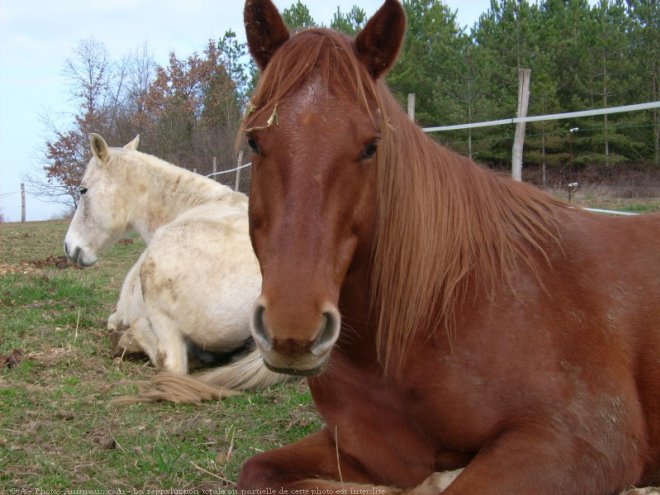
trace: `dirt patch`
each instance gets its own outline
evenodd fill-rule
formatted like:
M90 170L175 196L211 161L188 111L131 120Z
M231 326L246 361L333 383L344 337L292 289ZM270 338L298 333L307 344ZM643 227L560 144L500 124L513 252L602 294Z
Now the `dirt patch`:
M0 276L11 274L33 274L38 273L45 268L50 268L52 267L60 269L72 268L81 269L83 268L70 261L66 256L62 255L63 256L50 256L46 258L38 260L23 260L16 264L10 264L0 263Z
M97 428L92 431L88 434L88 438L91 442L97 449L104 450L113 450L119 447L115 437L104 428Z
M75 357L77 353L75 349L57 348L52 348L39 352L30 353L27 358L37 362L46 367L52 367L57 363L64 359L69 359Z
M21 264L8 264L0 263L0 276L11 274L32 274L39 273L40 270L24 262L19 263Z
M15 367L20 364L23 359L23 353L20 349L15 349L7 356L0 356L0 368L11 368Z
M24 263L40 268L55 267L59 269L72 268L70 267L81 269L82 267L70 261L66 256L63 255L59 256L50 256L46 258L41 260L37 260L27 261Z
M5 368L13 368L19 365L24 361L30 361L37 365L49 368L55 365L64 359L71 359L76 357L77 353L74 349L56 348L52 348L41 352L36 352L28 353L19 349L15 349L8 355L0 355L0 369Z

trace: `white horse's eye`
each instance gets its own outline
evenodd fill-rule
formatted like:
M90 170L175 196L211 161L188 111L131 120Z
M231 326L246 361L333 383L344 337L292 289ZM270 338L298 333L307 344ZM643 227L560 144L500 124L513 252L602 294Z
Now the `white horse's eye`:
M86 187L80 187L79 189L79 193L81 196L85 194L88 190Z

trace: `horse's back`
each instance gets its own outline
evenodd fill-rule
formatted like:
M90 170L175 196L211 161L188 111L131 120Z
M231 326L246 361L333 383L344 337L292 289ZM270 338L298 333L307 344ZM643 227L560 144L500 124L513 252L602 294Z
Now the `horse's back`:
M556 258L557 263L553 268L566 276L567 282L584 289L583 293L598 297L609 304L608 317L617 321L620 328L628 328L634 338L649 340L660 332L660 220L660 214L644 215L633 217L611 217L595 214L577 212L573 220L561 231L562 259Z
M613 217L575 211L564 225L561 232L563 253L554 259L555 276L563 281L564 293L573 296L573 303L562 301L580 316L576 321L583 319L585 330L584 343L592 348L602 346L606 360L599 365L603 374L613 373L622 381L627 374L639 402L649 452L648 475L653 483L660 483L660 214L650 214L631 217Z
M150 307L166 314L177 323L180 331L193 341L211 350L221 343L234 345L232 337L241 342L250 336L248 322L252 306L258 295L261 282L260 270L251 246L248 229L247 211L243 207L218 209L211 204L202 206L187 212L158 230L147 249L140 276L145 301Z

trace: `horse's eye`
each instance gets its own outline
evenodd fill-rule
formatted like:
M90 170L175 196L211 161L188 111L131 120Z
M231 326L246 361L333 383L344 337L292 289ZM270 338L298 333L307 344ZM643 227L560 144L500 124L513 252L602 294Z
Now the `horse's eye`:
M259 150L259 146L257 141L254 137L254 136L249 135L247 138L247 143L253 152L258 152Z
M372 158L375 154L377 150L379 141L378 139L377 139L366 145L362 152L362 154L361 158L364 160Z
M82 187L82 185L79 189L79 193L81 196L85 194L88 190L86 187Z

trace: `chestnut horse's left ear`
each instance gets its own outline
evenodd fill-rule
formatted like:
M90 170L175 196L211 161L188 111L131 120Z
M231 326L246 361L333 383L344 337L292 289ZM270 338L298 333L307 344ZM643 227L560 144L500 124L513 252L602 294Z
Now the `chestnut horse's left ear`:
M289 33L280 14L274 4L269 0L247 0L244 9L244 22L246 30L246 34L249 50L260 69L264 70L274 54L280 46L289 39Z
M368 22L364 29L359 33L355 40L355 49L360 59L366 66L373 78L377 79L390 69L396 60L402 43L406 28L406 18L404 9L398 0L387 0Z

